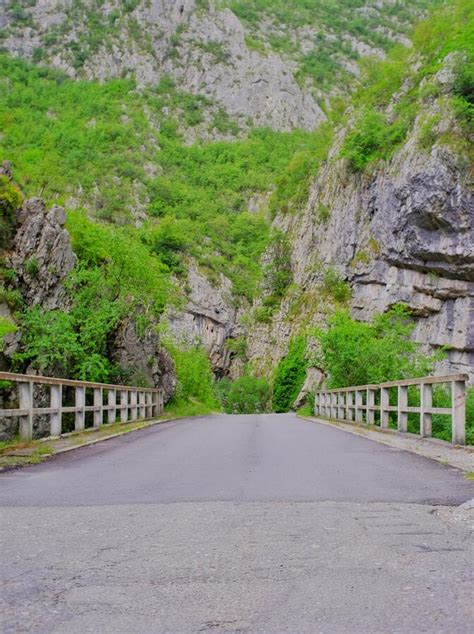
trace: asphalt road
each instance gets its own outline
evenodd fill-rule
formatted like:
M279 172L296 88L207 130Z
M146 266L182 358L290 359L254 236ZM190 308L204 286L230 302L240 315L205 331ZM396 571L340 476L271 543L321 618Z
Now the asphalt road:
M168 423L66 454L46 463L0 476L1 549L2 632L144 632L352 632L474 632L473 535L468 512L456 508L474 495L474 485L455 469L335 429L286 415L218 416Z

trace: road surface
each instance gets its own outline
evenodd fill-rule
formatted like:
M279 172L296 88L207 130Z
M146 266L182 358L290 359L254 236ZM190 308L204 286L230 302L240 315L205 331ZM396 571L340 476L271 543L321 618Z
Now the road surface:
M474 632L473 539L468 512L456 508L474 495L474 486L456 469L291 415L215 416L171 422L66 454L40 465L0 475L0 503L2 548L1 595L4 610L0 625L1 632L111 633L264 632L353 633L364 632Z

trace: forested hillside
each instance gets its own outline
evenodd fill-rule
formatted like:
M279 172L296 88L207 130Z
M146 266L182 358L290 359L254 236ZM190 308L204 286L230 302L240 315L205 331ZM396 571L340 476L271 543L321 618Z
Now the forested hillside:
M0 179L2 242L0 325L6 335L2 365L17 370L31 369L85 379L166 384L167 398L199 400L206 409L218 407L217 398L233 411L252 401L256 409L271 407L283 412L335 371L324 351L327 323L344 337L355 337L395 342L382 352L400 361L385 367L353 350L353 360L367 371L356 380L377 381L441 368L473 372L474 336L471 315L474 299L472 160L474 63L473 8L467 0L447 2L334 0L330 2L246 0L164 2L4 2L0 8L0 158L6 161ZM59 247L51 256L32 225L51 228ZM373 324L374 331L362 331L356 319ZM61 220L57 205L66 208L65 225ZM383 312L394 317L381 323ZM67 271L54 271L68 261ZM213 375L220 379L215 393Z

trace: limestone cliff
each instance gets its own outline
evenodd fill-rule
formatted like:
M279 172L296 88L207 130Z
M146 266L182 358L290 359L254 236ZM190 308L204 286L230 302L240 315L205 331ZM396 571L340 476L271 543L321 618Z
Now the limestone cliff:
M74 301L68 288L67 281L77 262L68 231L64 228L65 220L65 210L57 205L48 210L41 198L25 199L17 214L15 234L6 252L2 253L8 270L14 274L6 281L2 280L2 286L7 291L2 294L6 299L0 303L0 313L15 319L17 306L9 306L8 299L13 293L16 302L27 308L39 306L50 311L69 311ZM131 383L137 382L164 388L166 401L172 396L176 383L173 362L160 343L155 324L151 323L143 333L137 324L140 317L140 307L135 307L132 313L123 319L112 333L108 341L109 356L129 378ZM10 369L15 353L22 351L21 324L17 333L6 335L4 348L0 360L3 368ZM52 372L50 368L28 367L17 361L14 369L34 373L39 371Z
M11 53L63 70L72 77L103 80L115 77L133 76L139 85L156 84L165 76L173 78L182 89L195 94L202 94L220 106L244 129L254 126L269 126L275 129L288 130L295 128L313 129L326 117L317 101L325 101L338 88L319 74L304 71L321 56L344 91L351 77L358 74L357 59L365 55L384 56L384 47L395 41L409 43L405 34L412 20L419 15L418 0L412 0L403 11L393 11L391 0L370 0L353 9L343 3L329 10L294 6L292 10L294 22L287 23L269 5L257 14L245 3L190 0L140 0L125 3L112 0L107 2L63 0L42 0L35 2L5 2L0 2L0 27L3 47Z
M260 368L272 367L286 352L289 338L309 324L322 324L334 302L326 292L324 279L331 270L351 286L350 309L355 318L366 320L398 303L406 303L417 320L413 336L428 352L445 346L449 349L447 359L440 363L439 371L468 372L474 380L474 196L472 164L469 159L468 140L444 100L453 80L448 57L445 68L435 78L441 93L422 104L411 131L406 140L389 160L380 161L361 173L352 173L340 152L350 125L341 130L326 162L312 184L308 202L301 211L294 214L280 213L273 223L290 237L292 269L295 283L270 323L253 325L249 332L249 358ZM433 143L426 147L421 138L426 121L436 121Z

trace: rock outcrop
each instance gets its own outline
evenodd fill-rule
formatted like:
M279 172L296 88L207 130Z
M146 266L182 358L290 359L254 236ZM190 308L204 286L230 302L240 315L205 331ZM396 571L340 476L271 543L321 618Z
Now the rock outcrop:
M67 307L70 302L63 283L76 264L77 259L72 249L70 237L64 226L66 218L64 208L55 205L48 211L44 202L37 197L25 201L18 215L18 229L13 241L12 252L8 257L8 262L16 276L16 284L21 290L24 299L29 306L39 305L50 310Z
M165 396L165 402L169 401L175 392L176 384L176 377L174 364L170 356L162 346L159 339L156 324L149 324L142 333L137 322L139 313L127 317L121 322L118 328L113 334L110 346L110 356L128 375L128 383L135 385L150 385L162 388Z
M164 76L172 77L180 88L194 94L202 94L221 106L245 128L248 117L253 125L268 126L282 130L296 128L313 129L326 117L311 94L299 86L291 71L296 69L276 53L261 54L248 48L243 23L228 9L219 9L210 4L205 10L194 0L171 1L165 0L140 1L131 11L124 10L120 2L94 3L72 3L68 0L42 0L25 9L31 19L31 26L13 29L1 43L10 52L30 59L36 50L42 50L48 58L48 64L64 71L72 77L104 80L131 74L136 77L138 84L158 84ZM103 45L88 47L88 14L91 10L97 12L97 23L101 23ZM0 26L12 25L11 13L0 8ZM55 46L45 45L46 35L58 32ZM139 27L139 37L132 31L130 20ZM81 65L73 55L78 49L81 56Z
M235 307L231 291L231 282L224 275L220 275L218 281L213 284L193 263L189 268L187 281L188 293L188 301L184 310L169 310L167 317L171 333L175 339L188 345L202 344L208 353L212 368L217 377L225 376L229 371L232 359L232 353L227 344L229 339L234 339L239 336L241 329L238 323L239 312Z
M322 323L330 307L322 291L324 275L330 268L351 285L350 309L356 318L366 320L398 303L406 303L417 320L413 336L428 353L442 347L448 347L447 359L439 363L438 371L468 372L474 380L474 190L469 162L456 150L439 141L426 151L418 142L421 123L433 113L421 112L406 142L390 160L360 174L351 174L340 153L344 132L340 136L311 188L308 204L298 215L280 214L274 224L290 237L293 275L300 292L293 302L287 297L269 325L256 325L249 332L249 348L252 360L261 368L270 357L273 365L285 352L288 341L303 325ZM446 113L442 123L455 133L457 124L453 117ZM291 315L297 301L301 304L296 322ZM323 219L319 213L322 206L326 212Z
M16 230L6 257L7 266L15 275L8 283L10 290L21 294L22 301L27 308L38 306L46 310L70 311L74 300L65 282L76 265L77 257L72 248L70 236L64 225L66 219L64 209L54 205L49 211L41 198L26 199L17 215ZM176 386L175 368L170 356L160 343L156 323L152 323L141 333L140 309L136 309L119 324L116 330L111 333L108 344L110 358L118 364L130 384L154 386L164 389L166 402L172 397ZM0 368L10 371L13 355L21 349L21 328L15 333L5 336L5 344L0 355ZM17 429L18 421L13 418L0 420L0 440L10 438ZM49 428L49 417L35 417L34 436L40 437L46 434ZM47 407L50 398L47 391L37 388L34 401ZM5 301L0 304L0 315L14 319L14 313ZM0 403L15 400L15 393L1 392ZM31 367L23 367L25 373L36 374L36 370Z

